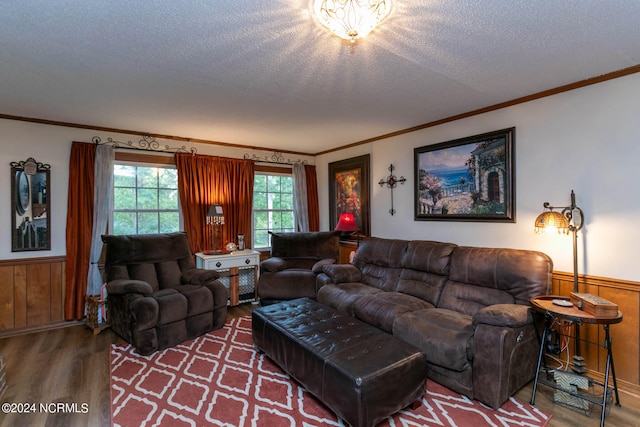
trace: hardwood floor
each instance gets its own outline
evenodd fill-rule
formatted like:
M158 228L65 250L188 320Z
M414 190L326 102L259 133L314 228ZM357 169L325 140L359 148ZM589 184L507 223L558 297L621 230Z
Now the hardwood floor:
M0 354L6 358L8 387L1 399L0 403L19 404L35 404L35 412L18 414L0 412L0 426L92 426L110 426L109 352L110 344L124 342L109 329L95 336L84 326L74 326L66 328L0 339ZM536 407L553 414L550 427L578 426L587 427L599 426L599 416L590 417L553 403L550 390L540 387L536 397ZM640 426L640 397L621 390L620 395L621 407L612 406L606 420L607 426ZM229 318L249 315L253 307L250 303L229 309ZM522 402L530 402L532 388L530 384L515 394ZM68 404L66 408L57 406L58 402Z

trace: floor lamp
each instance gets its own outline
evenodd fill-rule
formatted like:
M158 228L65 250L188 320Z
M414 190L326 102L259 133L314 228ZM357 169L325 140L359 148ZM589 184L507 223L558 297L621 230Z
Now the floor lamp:
M570 197L571 205L564 207L553 207L547 202L543 203L543 208L549 209L537 216L535 223L535 229L536 233L543 233L556 232L560 234L567 234L572 233L573 241L573 274L574 292L578 292L578 270L577 266L578 262L577 245L577 232L582 229L584 220L583 211L575 204L575 194L572 189ZM561 213L552 210L554 209L562 209Z
M573 292L578 292L578 262L577 239L577 232L582 229L584 221L584 216L583 212L576 204L574 191L572 190L570 196L570 205L565 207L555 207L546 202L542 205L546 210L537 217L535 223L535 233L543 233L556 232L560 234L567 234L572 233L573 243ZM586 372L584 359L580 354L580 349L579 345L580 337L580 325L575 322L575 350L573 358L573 364L572 371L582 374ZM562 209L559 213L552 209Z
M207 234L207 248L211 248L202 252L207 255L218 254L222 253L222 250L218 250L216 246L216 234L220 234L220 229L223 224L224 226L224 218L222 205L215 204L210 206L206 218Z

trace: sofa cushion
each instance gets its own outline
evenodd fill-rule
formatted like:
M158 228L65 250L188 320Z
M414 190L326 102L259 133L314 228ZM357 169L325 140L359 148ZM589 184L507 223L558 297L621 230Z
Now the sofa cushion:
M181 285L175 288L177 291L186 297L188 305L187 310L187 316L192 316L201 314L210 311L214 304L213 296L211 292L207 287L196 285Z
M181 279L182 273L178 260L170 260L156 263L155 266L159 288L162 289L169 287L175 286L177 284L181 283Z
M404 254L403 263L404 268L427 272L443 276L448 275L450 270L450 258L453 251L457 245L449 243L445 243L432 241L410 241Z
M284 270L289 269L297 269L312 270L316 263L320 260L316 257L289 257L284 260ZM323 260L333 261L333 258L322 258L320 261Z
M361 282L379 289L390 291L395 291L402 269L404 256L408 245L408 241L403 240L368 237L363 242L358 249L353 260L353 265L360 269L362 273Z
M302 258L306 257L318 259L328 258L337 259L339 252L339 237L342 232L330 231L325 232L306 232L284 233L271 233L271 256L285 258L295 257Z
M327 284L321 287L318 291L317 298L318 302L331 307L339 311L354 315L354 305L356 301L364 296L382 292L381 290L361 283L353 282L348 283L332 284Z
M152 263L170 260L179 260L182 269L188 269L195 268L195 261L192 255L188 240L185 232L175 232L177 233L126 235L103 235L101 240L108 245L109 249L106 253L105 261L105 265L109 266L114 265L121 265L140 264L152 262Z
M421 299L406 294L395 292L381 292L359 298L354 304L354 313L356 317L372 325L391 333L393 329L393 324L396 317L407 312L416 311L434 307L433 305Z
M322 268L323 273L328 277L327 283L338 283L359 282L362 276L361 270L354 266L350 264L325 264Z
M285 260L281 258L277 257L271 257L266 259L260 263L261 272L274 272L281 271L285 269L287 264Z
M409 312L398 316L395 320L393 326L393 335L420 348L427 356L428 362L458 372L470 369L473 358L473 336L474 330L471 316L449 310L434 308L413 312Z
M158 302L158 325L163 325L175 322L186 318L188 311L188 301L186 297L178 292L174 289L165 289L154 293L153 298Z
M159 283L154 263L144 263L142 264L131 264L127 266L128 278L135 280L139 280L147 282L155 292L161 289ZM178 281L176 284L180 282Z
M475 313L473 317L473 322L474 326L481 324L496 326L506 326L512 328L521 327L534 322L533 313L532 308L517 304L495 304L484 308Z
M447 280L446 276L442 276L426 272L404 268L401 272L396 289L396 291L416 297L428 302L435 306L437 305L443 288Z
M514 304L515 300L513 296L506 291L494 289L463 283L459 283L449 280L446 285L439 300L438 307L455 311L471 316L475 315L478 311L488 306L496 304Z
M270 300L286 300L307 297L315 299L317 294L316 279L316 275L309 269L291 268L276 272L263 272L260 277L258 288L259 294L261 299Z
M317 275L322 273L325 265L332 265L336 263L336 259L323 259L314 263L312 267L311 268L312 272Z
M498 248L464 247L460 246L455 248L451 256L450 280L504 291L512 295L516 303L528 305L531 298L535 296L549 293L553 266L551 259L545 254L535 251Z

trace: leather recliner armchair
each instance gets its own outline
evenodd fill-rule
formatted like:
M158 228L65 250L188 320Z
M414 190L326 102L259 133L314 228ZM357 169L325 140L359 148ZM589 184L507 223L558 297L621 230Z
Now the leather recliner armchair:
M218 279L219 275L216 271L197 269L185 232L176 233L145 235L105 235L101 237L106 246L105 267L111 328L119 335L134 346L140 355L147 355L157 350L164 349L222 327L226 321L228 290Z
M318 288L315 277L321 272L324 265L333 264L337 262L339 255L339 237L341 232L333 231L329 232L307 232L271 233L271 257L261 262L260 267L260 275L258 283L258 293L262 306L282 301L305 297L316 299Z

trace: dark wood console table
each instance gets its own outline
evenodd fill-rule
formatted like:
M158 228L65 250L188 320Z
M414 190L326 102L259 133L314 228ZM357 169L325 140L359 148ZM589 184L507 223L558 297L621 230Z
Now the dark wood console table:
M568 297L546 295L532 298L530 302L533 309L544 316L545 324L541 341L535 379L530 404L534 405L537 387L540 383L602 407L600 425L604 426L608 395L610 374L613 381L616 405L620 406L616 376L612 352L612 342L609 330L610 325L622 322L622 313L618 311L616 316L607 317L595 316L578 309L573 305L563 306L555 304L552 300L570 301ZM601 401L589 396L572 392L558 386L554 380L550 380L550 371L546 369L546 379L540 378L542 364L547 368L544 358L547 335L551 333L552 326L556 318L572 322L575 328L576 348L579 356L579 330L581 324L597 324L602 325L605 335L603 346L607 351L606 365L604 382L601 384L603 388L603 395ZM588 378L589 383L597 383L592 379ZM583 374L574 374L579 377Z

